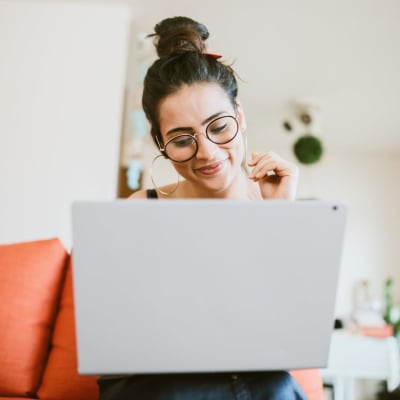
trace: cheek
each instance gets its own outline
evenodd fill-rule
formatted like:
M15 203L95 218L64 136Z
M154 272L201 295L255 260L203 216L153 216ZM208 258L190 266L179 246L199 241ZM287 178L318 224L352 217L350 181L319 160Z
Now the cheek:
M238 134L233 141L225 145L224 144L224 149L228 151L236 156L242 158L245 152L245 144L243 136Z
M184 178L186 174L187 176L188 171L191 170L190 162L181 163L177 163L171 162L171 163L174 168L178 173L180 175Z

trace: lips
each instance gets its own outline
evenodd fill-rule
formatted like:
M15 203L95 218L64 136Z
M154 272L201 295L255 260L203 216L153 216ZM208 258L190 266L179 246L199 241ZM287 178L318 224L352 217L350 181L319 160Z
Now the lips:
M224 165L226 160L222 160L205 166L200 168L196 168L195 170L205 175L212 175L217 173L222 169Z

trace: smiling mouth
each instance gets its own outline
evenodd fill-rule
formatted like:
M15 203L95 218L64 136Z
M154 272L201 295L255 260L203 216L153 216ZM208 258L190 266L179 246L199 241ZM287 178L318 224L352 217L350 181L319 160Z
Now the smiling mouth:
M203 174L207 175L211 175L216 173L220 171L223 167L226 160L222 160L205 166L200 168L196 168L195 170Z

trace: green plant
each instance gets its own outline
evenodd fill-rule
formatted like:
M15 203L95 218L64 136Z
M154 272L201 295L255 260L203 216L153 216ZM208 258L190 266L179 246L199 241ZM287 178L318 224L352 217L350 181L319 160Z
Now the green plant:
M323 154L323 148L322 143L316 136L309 134L305 134L298 139L294 144L293 149L295 155L299 162L303 164L312 164L318 162L321 158Z
M386 323L392 325L394 330L395 337L400 331L400 305L394 304L393 297L393 279L389 278L385 282L385 306L384 313L383 317Z
M385 282L384 294L385 296L385 308L383 317L386 323L390 324L391 320L390 316L391 314L391 310L393 306L393 281L391 278L387 278Z

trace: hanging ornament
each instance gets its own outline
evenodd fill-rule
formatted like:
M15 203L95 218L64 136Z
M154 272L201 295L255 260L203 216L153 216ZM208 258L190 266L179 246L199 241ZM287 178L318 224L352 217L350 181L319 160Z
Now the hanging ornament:
M321 158L323 154L323 146L321 140L315 136L310 134L306 134L298 138L298 140L294 143L293 148L294 153L297 159L300 163L309 165L318 162Z
M285 119L282 123L282 125L286 132L296 135L297 137L293 145L293 152L298 161L302 164L308 165L316 163L321 160L324 153L324 148L321 140L319 136L321 135L321 114L319 109L315 104L305 101L300 101L292 103L292 111L293 117Z

